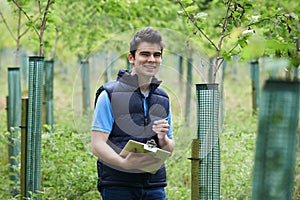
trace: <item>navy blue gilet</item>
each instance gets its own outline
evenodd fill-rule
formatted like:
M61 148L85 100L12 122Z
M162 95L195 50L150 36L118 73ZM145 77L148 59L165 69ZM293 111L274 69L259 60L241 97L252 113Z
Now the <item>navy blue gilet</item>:
M138 85L138 77L135 75L132 76L128 71L120 70L116 81L107 82L97 90L95 104L99 95L103 90L106 90L109 96L115 121L107 142L118 154L130 139L145 143L149 140L154 139L158 145L157 135L152 130L152 125L154 121L168 117L169 107L169 99L167 93L159 87L160 83L154 76L150 85L150 90L148 98L148 111L145 117L141 91ZM148 188L155 187L164 187L167 185L166 180L166 171L165 166L162 167L154 174L142 172L126 172L99 160L97 161L98 173L98 190L100 191L102 186L119 186Z

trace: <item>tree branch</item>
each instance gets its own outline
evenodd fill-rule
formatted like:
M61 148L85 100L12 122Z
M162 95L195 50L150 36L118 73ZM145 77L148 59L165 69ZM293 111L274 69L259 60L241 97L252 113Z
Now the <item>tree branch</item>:
M30 27L26 26L28 27L24 30L26 31L22 31L24 32L20 34L20 38L26 34L30 29ZM33 23L37 23L35 22L39 19L38 18L34 20ZM23 23L21 27L25 26L24 25Z
M17 41L17 39L14 35L7 22L3 15L3 14L0 9L0 13L1 17L2 18L5 25L10 34L15 41Z
M39 38L40 40L40 56L43 56L42 45L43 47L43 35L45 30L47 19L46 17L48 13L49 8L52 2L53 1L49 0L47 2L47 4L45 8L42 22L40 32Z
M204 32L197 24L193 18L189 15L185 9L185 8L182 3L181 0L177 0L178 4L179 3L185 14L188 18L198 30L201 34L202 35L204 36L215 49L219 49L218 48L214 43Z
M222 45L223 39L229 34L225 35L225 34L227 26L228 20L228 16L230 8L230 5L232 0L229 0L227 6L227 8L223 23L221 35L218 45L218 51L220 51Z
M52 2L50 1L52 0L48 0L47 3L46 7L45 8L42 22L41 27L41 36L43 32L44 32L46 24L47 18L46 17L48 13L49 8Z
M38 0L38 5L39 13L42 14L41 11L41 4L40 0Z
M28 15L24 9L15 1L17 0L12 0L12 1L24 14L28 20L28 21L33 22L29 16ZM40 35L37 29L34 24L34 22L33 24L33 28L38 37L40 36Z
M238 43L237 43L227 52L231 53L238 45Z
M16 52L15 57L16 55L15 59L16 57L15 62L16 60L16 66L18 66L19 58L20 42L20 37L21 21L21 12L22 11L18 10L18 20L17 33L16 48Z
M286 13L281 13L283 14L276 14L273 16L272 16L265 18L259 20L255 22L253 22L245 26L246 27L251 27L251 26L259 24L265 21L268 21L274 18L281 17L281 16L286 17Z
M22 11L18 10L18 25L17 34L18 42L20 40L20 36L21 22L21 12Z
M29 26L26 30L21 33L19 37L21 38L22 37L30 30Z
M227 26L228 20L228 16L230 8L230 7L232 0L229 0L227 3L227 8L223 23L222 28L221 36L218 44L217 53L217 57L215 63L214 80L215 83L216 75L220 67L222 62L219 63L219 59L223 60L223 58L220 58L220 55L223 41L225 37L229 35L230 34L225 34Z

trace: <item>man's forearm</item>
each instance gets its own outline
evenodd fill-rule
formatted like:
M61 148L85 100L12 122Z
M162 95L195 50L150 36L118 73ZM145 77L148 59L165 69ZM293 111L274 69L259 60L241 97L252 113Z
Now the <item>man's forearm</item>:
M100 135L104 133L100 133L96 131L93 131L92 134L92 150L93 154L99 158L103 161L112 165L116 166L121 167L122 165L123 158L114 151L106 142L107 141L105 137L102 135Z
M161 149L168 151L172 153L174 149L175 143L173 139L167 137L167 135L165 135L165 137L161 139L159 139L159 145Z

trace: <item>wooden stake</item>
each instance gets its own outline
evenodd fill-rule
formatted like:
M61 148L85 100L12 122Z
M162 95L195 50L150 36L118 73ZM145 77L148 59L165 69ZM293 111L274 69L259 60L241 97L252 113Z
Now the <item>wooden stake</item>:
M21 173L20 179L21 191L21 200L25 198L23 197L26 197L26 149L27 143L26 145L27 131L27 112L28 102L28 98L22 98L22 111L21 130Z
M199 139L193 139L191 149L192 149L191 156L193 157L189 158L191 161L191 199L194 200L199 200L199 165L200 161L199 154Z

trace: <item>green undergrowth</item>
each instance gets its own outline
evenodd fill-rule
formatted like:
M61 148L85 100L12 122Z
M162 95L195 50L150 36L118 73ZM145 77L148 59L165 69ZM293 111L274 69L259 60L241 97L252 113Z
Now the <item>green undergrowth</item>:
M91 121L89 117L78 114L72 101L72 88L67 86L72 84L66 84L66 80L56 79L55 87L55 124L53 133L42 133L42 188L41 193L42 199L75 199L86 200L101 199L97 189L97 180L96 157L92 155L90 144L90 125ZM257 126L257 115L252 113L251 100L251 90L249 78L241 77L237 79L226 78L224 89L224 125L220 126L221 171L221 194L223 200L244 200L251 199L252 181L252 172L254 164L255 145ZM166 189L168 200L187 200L191 199L191 176L198 176L191 173L191 161L187 158L191 157L191 140L197 136L195 128L186 126L179 120L174 122L174 134L176 141L176 148L174 153L170 159L166 162L167 170L168 185ZM9 181L7 148L8 144L8 133L6 130L6 113L3 105L0 114L1 119L0 126L0 160L1 164L0 173L0 199L8 200L11 199L20 199L20 197L10 197L9 191L10 187ZM300 199L300 165L297 161L295 180L295 192L294 199ZM189 117L196 118L196 114L194 110ZM5 94L1 94L1 98L3 102Z

